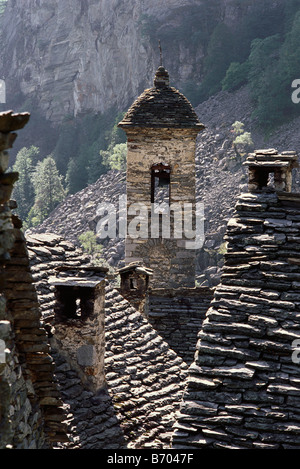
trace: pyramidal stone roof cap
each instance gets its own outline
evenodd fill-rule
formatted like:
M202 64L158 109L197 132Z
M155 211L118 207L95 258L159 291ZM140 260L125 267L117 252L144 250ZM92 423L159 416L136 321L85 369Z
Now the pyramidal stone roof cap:
M169 76L168 72L164 67L160 66L157 71L154 80L154 87L145 90L136 100L129 109L122 120L118 125L124 129L135 127L162 128L192 128L200 131L206 127L200 122L197 115L188 99L177 90L169 85Z

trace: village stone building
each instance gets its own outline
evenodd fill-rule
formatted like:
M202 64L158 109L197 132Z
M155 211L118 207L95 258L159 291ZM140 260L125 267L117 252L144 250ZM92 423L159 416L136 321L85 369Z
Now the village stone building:
M90 259L71 243L54 234L32 234L26 238L34 283L40 303L44 326L48 330L52 356L55 362L55 380L60 391L67 416L66 421L69 441L57 445L58 448L79 449L166 448L170 446L173 426L184 388L184 382L187 371L187 364L163 339L141 312L132 305L108 279L103 290L103 272L95 272L90 264ZM68 288L85 288L87 283L97 290L100 296L95 296L96 308L100 307L96 316L95 308L91 308L91 314L85 319L77 313L76 317L67 317L61 314L61 302L57 295L57 288L61 288L64 277ZM97 361L92 359L98 355Z
M183 392L187 366L183 359L174 352L139 311L134 308L105 278L107 269L91 265L89 256L85 255L71 243L54 234L29 235L25 238L21 230L22 222L10 211L17 206L9 199L18 174L6 172L10 158L5 149L10 148L16 136L14 130L21 129L29 119L29 114L15 115L10 112L0 115L1 145L1 250L0 383L0 449L117 449L124 448L169 447L175 418Z
M125 264L142 261L145 266L153 270L152 286L174 288L195 286L195 249L187 249L186 245L192 235L192 228L195 228L195 148L197 135L204 128L188 100L178 91L169 85L169 75L166 69L160 65L156 73L153 88L146 89L133 104L118 125L127 133L127 226L125 250ZM184 203L187 213L189 209L193 224L188 234L183 231ZM139 229L140 233L136 236L133 223L138 214L141 218ZM163 204L161 216L155 208L155 204ZM138 213L138 204L142 205L146 210ZM158 191L163 187L163 193Z
M196 139L200 131L204 128L189 101L177 90L170 86L168 71L161 65L155 75L153 87L145 90L131 106L119 125L127 134L127 163L126 182L127 204L127 227L125 243L125 267L120 269L121 281L121 293L135 306L139 309L174 350L189 363L193 360L197 334L212 296L211 288L195 288L195 264L199 235L204 222L196 208L195 177L195 155ZM132 223L135 229L137 214L140 232L136 235L131 232ZM161 210L161 214L156 213L158 205ZM190 230L186 229L190 220ZM141 212L137 212L141 205Z

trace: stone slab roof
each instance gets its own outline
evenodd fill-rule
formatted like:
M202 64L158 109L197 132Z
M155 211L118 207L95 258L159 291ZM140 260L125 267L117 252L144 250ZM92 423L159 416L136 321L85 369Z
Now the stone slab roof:
M189 370L186 392L178 414L173 441L173 447L236 449L298 449L300 445L300 401L299 362L292 360L296 341L300 341L300 239L299 235L300 217L300 205L295 203L299 196L288 194L290 200L282 200L280 194L262 192L242 194L237 203L234 215L228 224L225 239L228 245L221 281L216 290L201 329L194 361Z
M75 277L66 277L60 278L53 276L49 278L49 285L58 286L80 287L93 288L100 284L102 280L98 277L94 277L87 279Z
M157 72L154 82L155 86L153 88L147 89L139 96L129 109L123 119L118 125L125 129L131 127L171 128L194 128L200 130L204 128L204 125L200 123L198 117L191 104L186 97L173 87L169 87L167 71L161 66ZM166 80L158 76L159 74L166 74Z
M65 265L59 266L55 269L56 275L49 277L48 281L50 285L58 286L83 287L93 288L100 284L103 280L109 268L100 267L96 266L82 266L76 267L71 264L63 264Z
M111 285L107 282L105 304L105 366L107 386L101 393L96 395L83 387L81 380L75 371L60 353L52 352L56 367L55 375L68 416L67 423L69 431L70 442L57 446L66 449L168 448L170 445L176 412L183 394L188 366L170 347L155 330L149 322ZM54 315L54 285L49 283L49 277L53 277L62 265L72 265L79 270L88 271L89 258L62 237L54 234L29 234L27 241L27 245L31 262L31 268L45 324L51 326Z
M135 272L151 276L153 275L153 270L149 268L146 267L140 263L135 263L133 262L118 270L118 271L120 274L128 272Z

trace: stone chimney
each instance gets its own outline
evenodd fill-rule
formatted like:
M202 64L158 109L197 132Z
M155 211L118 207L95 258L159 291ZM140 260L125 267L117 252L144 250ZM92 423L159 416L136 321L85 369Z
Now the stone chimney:
M105 275L108 269L94 266L76 267L69 265L58 267L56 276L49 278L49 284L55 288L55 316L54 327L55 331L51 340L53 347L58 350L78 373L84 386L94 392L99 391L105 384L104 363L105 341L104 321L105 281Z
M248 166L249 176L249 180L248 187L250 192L269 189L277 191L288 192L292 192L292 170L298 166L298 158L296 152L290 151L286 151L279 154L277 150L273 149L268 149L264 150L257 150L253 153L248 155L248 158L243 165Z
M149 268L145 268L141 263L132 263L118 270L120 277L120 293L138 310L143 314L146 314L146 299L150 281L153 275L153 271Z

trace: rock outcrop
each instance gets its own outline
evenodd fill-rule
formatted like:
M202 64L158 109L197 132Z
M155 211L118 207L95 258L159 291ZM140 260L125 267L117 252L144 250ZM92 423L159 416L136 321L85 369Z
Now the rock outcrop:
M185 6L200 5L202 0L169 0L163 3L154 1L141 2L136 0L126 3L115 0L67 0L63 2L56 0L16 0L8 3L3 20L3 35L7 44L3 48L3 67L1 71L7 82L7 100L11 99L11 93L22 93L25 99L34 98L46 118L53 122L58 122L68 115L76 116L88 112L103 112L111 107L116 107L120 110L124 110L142 90L158 64L159 56L158 47L158 38L154 49L148 38L143 38L141 28L142 18L166 19L177 10L183 13ZM178 62L176 67L178 79L188 79L197 60L186 49L178 57Z
M124 111L150 82L159 62L158 40L164 37L163 48L164 64L172 75L177 88L188 83L200 84L202 78L206 48L198 28L192 31L191 18L195 12L206 34L211 34L218 22L237 29L243 15L254 7L252 2L242 5L233 0L216 0L210 3L199 0L168 0L163 2L132 0L128 2L117 0L17 0L9 0L3 18L2 51L0 75L7 80L7 105L20 105L33 99L43 116L56 124L68 116L74 116L89 112L102 112L112 107ZM262 4L262 14L271 14L272 4ZM273 5L275 9L284 1L280 0ZM188 33L196 33L189 41Z

